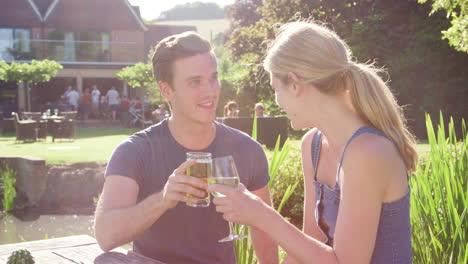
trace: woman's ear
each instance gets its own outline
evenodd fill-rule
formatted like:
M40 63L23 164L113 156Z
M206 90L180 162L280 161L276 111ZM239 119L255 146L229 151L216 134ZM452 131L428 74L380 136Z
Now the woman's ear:
M298 96L302 94L304 87L303 83L303 79L301 78L296 74L292 72L290 72L288 73L288 77L291 81L292 79L292 88L295 95Z
M168 83L163 81L158 81L158 84L161 94L166 100L170 102L172 99L172 89Z

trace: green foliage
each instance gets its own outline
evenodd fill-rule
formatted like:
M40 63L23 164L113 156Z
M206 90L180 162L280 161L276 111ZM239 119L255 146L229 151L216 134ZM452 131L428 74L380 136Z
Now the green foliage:
M124 68L117 73L116 72L116 77L120 80L124 81L131 87L140 89L140 95L144 94L148 94L150 100L154 103L159 103L164 101L160 95L158 86L156 81L153 75L152 67L152 63L143 63L139 62L133 66L129 66ZM152 52L149 53L152 54Z
M447 19L451 19L451 26L446 30L442 31L443 35L443 38L449 40L450 45L459 51L463 52L468 53L468 1L464 0L432 0L432 9L429 15L432 15L438 11L445 10L447 15ZM428 0L418 0L419 3L426 3Z
M33 264L35 263L34 259L31 254L28 250L23 249L21 250L17 250L13 252L12 253L9 257L7 263L8 264Z
M7 164L3 164L3 166L0 166L0 178L2 185L1 187L3 191L3 195L2 199L3 209L6 212L11 211L14 207L14 202L16 195L15 182L16 184L16 174L14 170L10 168Z
M148 64L143 63L139 62L141 63L137 63L133 66L126 67L124 68L116 74L117 78L125 82L130 86L134 88L143 87L149 87L155 84L156 82L153 75L152 69L152 65L148 63Z
M291 149L289 153L285 158L277 170L275 178L270 180L270 190L274 206L287 219L293 224L300 229L302 228L302 222L304 194L304 187L303 178L300 149L293 146L289 143ZM272 160L273 152L267 152L267 154ZM289 199L285 200L286 195Z
M234 245L237 262L237 263L242 264L251 264L258 263L258 262L255 256L253 247L252 242L250 237L247 238L234 241ZM249 227L236 224L234 226L235 233L240 234L238 235L248 236L249 234Z
M248 71L244 80L239 80L243 85L238 95L239 102L248 109L252 109L253 103L261 101L266 105L275 106L273 90L270 88L268 75L261 66L268 42L274 39L277 27L286 22L312 18L324 22L328 27L332 28L347 42L359 62L373 61L379 66L385 67L391 76L390 87L394 90L400 105L406 105L405 112L410 128L421 138L426 138L424 119L425 112L436 116L439 110L454 117L456 121L466 117L466 95L468 91L467 54L458 52L442 40L442 31L451 25L441 13L427 17L432 7L428 4L421 4L412 0L335 0L319 1L297 0L265 0L254 10L260 16L256 21L247 23L245 28L236 25L249 20L238 11L239 16L234 18L232 32L226 46L232 53L234 61L244 65ZM267 106L267 111L271 116L282 112L277 108ZM237 1L232 8L242 8L238 3L252 3L256 1ZM460 25L466 31L467 27ZM388 80L388 76L381 76Z
M64 68L60 64L54 61L50 60L41 60L43 61L32 60L31 64L27 63L18 63L14 62L9 64L4 61L0 61L0 80L6 81L6 82L10 81L18 83L23 83L28 84L33 83L48 82L51 78L57 74L58 70Z
M413 239L414 263L467 263L468 259L468 235L466 231L468 200L468 184L467 180L468 170L468 136L464 119L462 123L462 139L457 138L454 127L454 122L451 118L448 128L448 135L445 130L442 114L440 113L440 122L436 133L429 115L426 115L426 119L428 138L431 149L424 162L419 163L415 174L411 177L410 182L412 194L411 201L411 219Z
M243 116L248 115L250 109L245 104L241 97L244 85L244 81L248 73L247 67L240 62L234 62L231 58L231 53L225 48L221 46L217 46L215 49L215 52L218 58L218 73L220 86L222 91L220 95L217 111L217 116L223 116L223 108L225 104L229 101L233 100L239 102L243 102L239 104L240 111L240 115Z
M27 92L28 102L27 109L30 110L30 84L36 84L42 82L48 82L54 76L58 73L58 70L63 69L63 66L56 62L51 60L44 60L38 61L33 59L31 63L18 63L14 62L9 64L4 61L0 61L0 80L7 82L15 82L18 84L25 84L27 88Z

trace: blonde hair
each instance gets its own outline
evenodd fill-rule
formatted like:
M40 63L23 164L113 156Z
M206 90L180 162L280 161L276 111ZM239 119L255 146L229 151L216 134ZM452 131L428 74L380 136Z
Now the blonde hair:
M265 69L286 84L291 81L288 77L288 73L293 72L301 78L304 83L312 84L325 94L335 94L340 91L349 90L352 103L361 118L377 129L381 131L395 143L404 160L408 171L415 171L418 156L414 146L416 137L408 130L402 108L398 105L396 100L386 83L377 74L384 71L371 64L360 64L353 61L351 52L346 43L331 30L314 22L294 22L285 24L281 27L277 38L271 43L264 62Z

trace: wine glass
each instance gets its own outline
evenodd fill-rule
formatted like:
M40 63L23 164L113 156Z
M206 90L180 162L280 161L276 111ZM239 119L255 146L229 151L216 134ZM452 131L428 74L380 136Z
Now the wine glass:
M208 179L209 184L220 184L236 188L239 183L239 178L236 166L234 160L232 156L226 156L213 159L212 162L213 167L212 176ZM218 241L221 242L227 242L236 240L246 238L246 236L236 234L234 230L232 222L228 222L230 231L229 235L225 238ZM213 192L212 195L216 197L225 197L222 193L217 192Z

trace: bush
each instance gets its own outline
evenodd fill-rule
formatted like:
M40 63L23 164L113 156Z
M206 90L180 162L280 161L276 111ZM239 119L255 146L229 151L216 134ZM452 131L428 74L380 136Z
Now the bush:
M271 185L271 192L273 203L275 208L278 208L288 187L297 183L296 191L292 194L284 205L280 213L292 223L300 229L302 229L303 213L304 189L303 174L302 170L301 155L300 149L294 147L279 168L276 177ZM266 155L271 155L268 151Z

